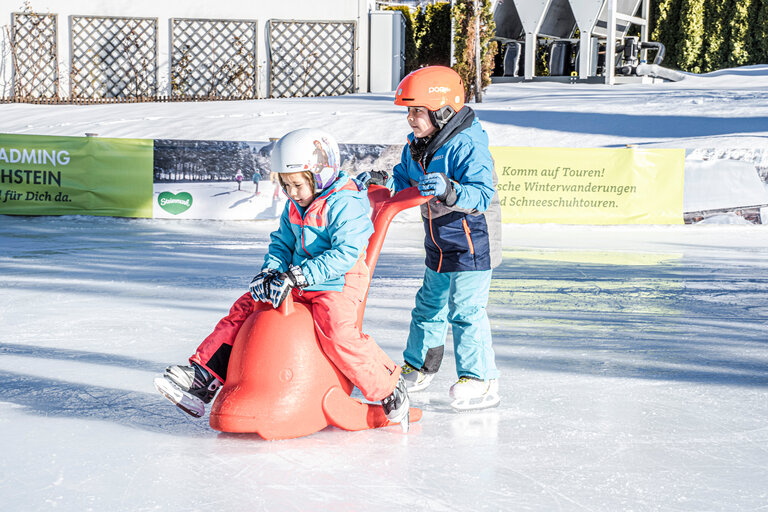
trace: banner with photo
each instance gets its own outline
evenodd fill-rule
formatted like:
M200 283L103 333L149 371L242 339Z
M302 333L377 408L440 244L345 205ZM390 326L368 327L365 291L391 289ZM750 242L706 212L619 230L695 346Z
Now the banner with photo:
M270 154L275 141L257 142L234 141L117 139L0 134L0 214L27 215L99 215L104 216L234 220L275 219L281 214L286 199L270 168ZM631 224L734 223L768 223L768 151L757 148L728 149L556 148L493 147L504 223ZM340 144L341 167L353 176L363 171L380 170L390 172L400 159L403 145L373 144ZM418 208L400 214L399 220L419 221Z
M275 140L266 142L181 140L155 139L153 217L160 218L239 220L278 218L282 212L286 197L278 185L275 174L271 172L271 153ZM341 156L341 168L353 176L365 170L391 170L399 160L402 146L374 144L339 144Z
M152 140L83 137L32 136L8 134L0 134L0 214L31 215L84 215L134 217L152 217L152 175L153 147Z
M618 224L683 224L683 185L685 152L681 149L641 149L492 147L499 180L497 187L502 208L503 222L528 223L588 224L595 225Z

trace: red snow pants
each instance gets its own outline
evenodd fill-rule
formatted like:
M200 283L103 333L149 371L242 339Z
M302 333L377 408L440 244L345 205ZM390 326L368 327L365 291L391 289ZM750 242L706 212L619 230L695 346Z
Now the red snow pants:
M345 284L342 291L310 291L293 288L292 300L310 305L316 334L323 351L336 366L361 392L368 401L379 401L391 394L400 375L400 369L375 342L371 337L361 332L356 323L358 307L364 299L368 281L368 268L361 258L345 276ZM255 302L249 293L245 293L232 306L228 315L220 320L213 331L200 345L190 360L206 368L222 381L226 381L226 368L236 335L248 316L255 311L272 307L270 303Z

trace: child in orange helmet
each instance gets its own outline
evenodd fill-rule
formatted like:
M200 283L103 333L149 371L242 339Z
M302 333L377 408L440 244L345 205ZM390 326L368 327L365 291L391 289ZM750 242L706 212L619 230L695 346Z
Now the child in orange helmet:
M498 377L490 327L486 311L492 271L501 261L501 211L495 185L497 181L487 135L472 110L464 104L464 86L458 74L448 67L431 66L414 71L403 79L396 90L395 104L408 107L407 121L413 131L393 172L395 192L416 185L423 195L434 196L421 210L425 231L426 266L423 284L417 294L404 356L403 374L409 390L415 392L427 387L440 367L448 325L452 327L458 381L449 389L453 407L458 410L479 409L499 404Z

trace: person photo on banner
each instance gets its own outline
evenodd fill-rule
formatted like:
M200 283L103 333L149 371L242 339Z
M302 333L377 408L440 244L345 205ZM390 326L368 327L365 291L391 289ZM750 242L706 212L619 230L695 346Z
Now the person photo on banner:
M271 171L270 174L270 181L273 187L272 201L274 202L279 199L281 189L283 188L280 185L277 172Z
M244 176L241 170L239 168L235 176L235 181L236 179L238 187L238 191L241 190L241 184L244 178Z
M258 195L259 191L259 185L261 178L260 170L256 169L252 177L252 181L254 186L254 195Z

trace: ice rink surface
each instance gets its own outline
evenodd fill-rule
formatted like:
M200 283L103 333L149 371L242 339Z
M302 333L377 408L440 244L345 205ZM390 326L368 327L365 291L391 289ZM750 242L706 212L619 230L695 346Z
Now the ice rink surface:
M259 266L275 222L139 220L75 217L0 217L0 439L0 494L4 510L141 511L159 510L304 511L628 510L699 511L765 510L768 497L768 242L764 226L585 227L504 225L505 262L495 271L489 307L499 368L502 405L483 412L458 414L449 408L448 388L456 378L450 341L441 372L428 390L411 396L425 415L406 435L397 427L351 433L332 427L301 439L267 442L254 435L221 434L177 410L154 391L152 379L167 363L182 363L244 289ZM394 222L375 272L364 327L397 362L401 360L413 298L423 275L422 229L420 223Z
M255 436L221 434L178 411L155 392L151 381L168 363L182 363L258 272L275 222L146 220L0 216L0 505L7 511L473 511L768 511L768 233L765 226L728 225L595 227L506 224L504 228L504 263L495 271L489 307L503 399L498 409L462 415L449 410L448 388L456 379L450 341L441 372L427 391L411 396L425 414L406 436L397 427L350 433L332 427L298 440L267 442ZM749 155L764 170L768 146L768 64L722 71L659 85L499 84L489 87L483 104L473 104L494 146L670 147ZM329 98L264 99L251 101L77 106L2 104L3 132L14 134L119 137L264 141L300 127L324 127L343 143L402 144L409 130L403 109L392 104L393 94L356 94ZM390 229L373 280L364 327L396 361L401 361L413 299L423 276L422 224L397 221Z

